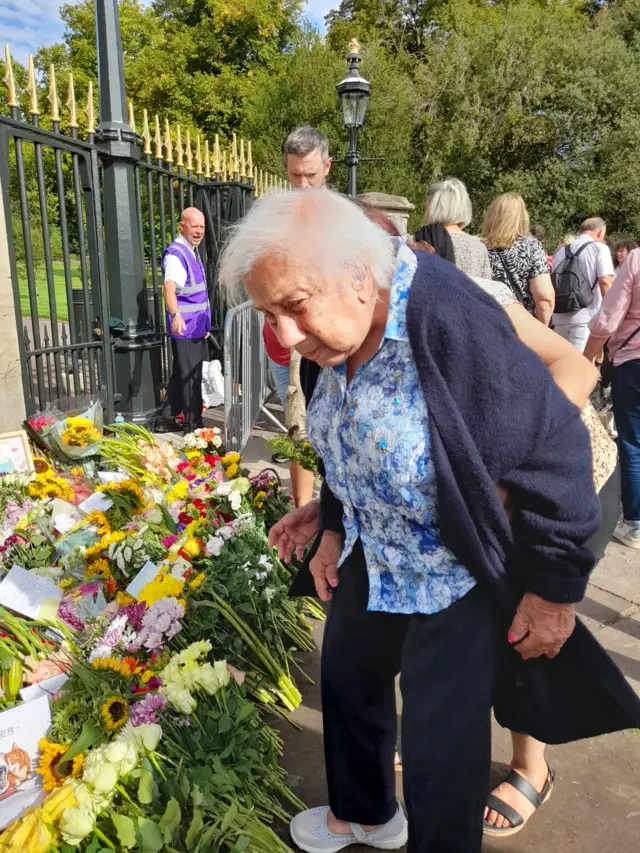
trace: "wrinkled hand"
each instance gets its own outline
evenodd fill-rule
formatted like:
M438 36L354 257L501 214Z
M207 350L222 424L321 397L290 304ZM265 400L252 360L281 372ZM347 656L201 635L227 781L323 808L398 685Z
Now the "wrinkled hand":
M520 601L508 635L509 642L513 644L520 655L526 660L544 655L549 658L555 657L573 632L575 625L575 608L573 604L560 604L547 601L532 593L526 593Z
M309 566L319 598L323 601L329 601L332 597L332 591L338 584L338 562L342 553L343 545L341 534L330 531L324 531L318 550L311 561Z
M186 325L184 320L178 312L172 321L172 331L178 335L183 336L186 329Z
M319 529L319 515L320 505L318 500L314 500L301 507L290 512L271 528L269 535L269 547L277 548L280 559L286 563L290 562L294 551L298 559L302 559L305 547L317 534Z

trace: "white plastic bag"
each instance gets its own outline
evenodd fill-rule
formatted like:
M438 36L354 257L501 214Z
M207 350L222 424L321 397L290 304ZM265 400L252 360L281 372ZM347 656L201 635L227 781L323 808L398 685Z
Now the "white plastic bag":
M220 361L216 360L203 362L202 385L202 390L203 404L207 409L219 406L224 403L224 383Z

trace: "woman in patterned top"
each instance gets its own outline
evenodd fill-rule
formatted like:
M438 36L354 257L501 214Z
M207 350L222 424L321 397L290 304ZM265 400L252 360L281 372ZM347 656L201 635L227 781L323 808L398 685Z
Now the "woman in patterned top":
M492 272L489 278L500 281L507 285L526 309L545 325L549 324L555 305L555 296L544 251L539 241L530 236L530 223L525 204L521 196L514 193L506 193L493 200L486 213L482 228L482 238L488 249Z
M487 250L479 238L468 234L464 230L472 221L472 205L465 185L458 179L450 178L431 185L426 193L425 226L416 233L415 238L418 242L423 240L434 245L439 254L447 258L468 275L488 279L492 278L491 267ZM439 226L444 230L444 239L447 245L447 252L441 252L435 242L429 226Z
M333 602L324 637L322 671L324 741L330 804L298 814L291 824L292 838L307 853L330 853L361 842L377 849L397 849L409 839L409 852L480 853L490 756L490 710L493 701L501 723L548 741L567 740L640 724L640 704L619 670L575 619L572 603L582 598L594 557L583 545L597 526L598 506L591 476L588 439L577 410L559 391L538 357L522 344L501 308L452 265L386 235L347 199L323 189L266 196L257 201L226 243L220 266L220 282L232 300L245 289L285 346L296 349L316 367L314 390L303 384L309 402L307 427L324 479L320 501L292 512L270 531L283 559L316 538L308 566L320 597ZM403 779L410 831L396 798L393 759L396 735L394 677L401 670L405 759ZM498 495L497 482L513 497L510 520ZM616 688L604 694L598 676Z

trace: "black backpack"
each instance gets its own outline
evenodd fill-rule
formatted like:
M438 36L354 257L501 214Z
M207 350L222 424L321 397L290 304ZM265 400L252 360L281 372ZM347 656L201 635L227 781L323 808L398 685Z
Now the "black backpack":
M565 256L551 275L552 282L555 292L555 305L554 312L559 314L572 313L589 306L593 301L595 287L597 283L597 277L595 283L590 282L582 270L578 260L580 254L592 242L587 240L575 253L568 244L565 248Z

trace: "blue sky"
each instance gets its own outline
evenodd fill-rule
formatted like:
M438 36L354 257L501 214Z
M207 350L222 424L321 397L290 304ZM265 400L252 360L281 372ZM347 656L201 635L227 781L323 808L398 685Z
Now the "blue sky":
M39 46L48 46L60 40L63 34L63 26L59 17L59 9L65 0L0 0L0 43L3 49L5 43L10 45L12 57L25 64L29 53L33 53ZM324 28L324 14L339 5L339 0L308 0L306 12L309 19L320 29Z

